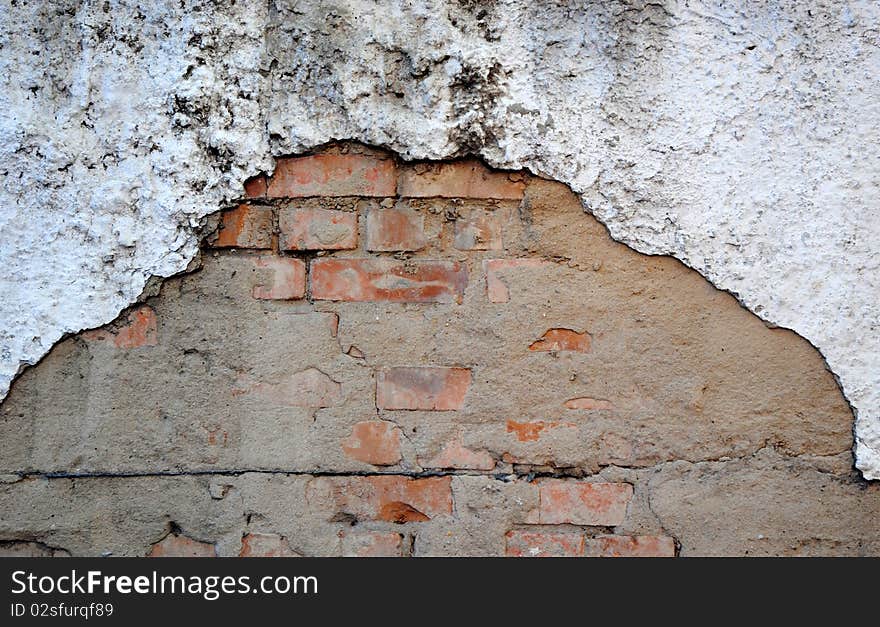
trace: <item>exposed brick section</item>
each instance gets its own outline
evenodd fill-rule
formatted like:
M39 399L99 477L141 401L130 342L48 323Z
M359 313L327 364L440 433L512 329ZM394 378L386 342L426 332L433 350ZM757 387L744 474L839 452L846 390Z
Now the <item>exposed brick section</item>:
M311 267L311 287L312 297L317 300L354 301L430 302L446 303L461 300L467 283L467 272L463 264L457 262L429 261L400 262L389 259L356 259L326 258L313 261Z
M509 288L501 276L507 272L515 272L518 270L528 268L539 268L549 263L542 260L536 259L493 259L484 262L484 267L486 271L487 289L487 296L489 301L493 303L507 303L510 299Z
M242 539L242 544L239 557L298 557L301 556L290 548L287 538L274 534L248 533Z
M207 543L198 541L183 535L173 534L169 534L159 542L153 545L147 556L148 557L217 557L215 544Z
M425 410L448 411L461 409L472 378L471 371L466 368L450 367L397 367L381 370L377 376L377 405L380 409L397 410Z
M664 536L600 536L593 538L587 538L585 548L585 555L589 557L675 557L675 544L672 538Z
M506 541L505 554L510 557L580 557L584 555L585 544L583 534L566 532L555 532L512 530L507 533L505 537Z
M245 196L249 198L258 198L265 197L267 192L267 180L265 176L261 174L246 180L244 184Z
M606 400L590 398L588 397L581 397L571 399L565 402L564 405L567 409L595 411L598 410L612 410L614 407L612 403Z
M477 250L499 250L503 248L502 233L502 223L500 215L494 212L475 212L468 217L458 219L455 223L454 245L457 249L466 251Z
M405 197L483 198L488 199L522 199L526 183L512 179L521 177L502 172L493 172L474 159L450 163L430 164L421 164L404 169L400 174L399 195Z
M393 465L399 462L401 458L400 443L400 429L393 423L375 420L356 423L353 427L351 436L343 442L342 447L346 455L352 459L379 466Z
M144 347L156 346L158 342L157 319L155 312L151 307L144 305L129 312L126 324L115 329L97 329L83 333L83 338L88 341L112 343L116 348L129 350Z
M539 440L540 436L543 431L561 427L576 428L576 424L570 422L550 421L539 420L523 422L519 422L512 420L508 420L506 424L506 429L508 433L513 433L518 440L522 442L531 442Z
M216 240L213 245L219 248L230 247L252 249L268 249L272 247L273 223L273 212L271 208L246 205L241 205L235 209L224 212L221 218L220 229Z
M489 453L483 450L477 451L464 447L459 438L447 443L439 454L431 459L421 464L424 468L449 469L467 469L489 471L495 469L495 461Z
M395 532L376 532L346 533L342 535L342 551L343 557L403 557L403 535Z
M352 212L315 208L282 208L279 213L279 223L281 234L280 246L284 250L343 250L357 248L357 214Z
M585 352L590 352L591 338L588 333L579 333L570 329L558 328L554 328L546 331L541 338L534 342L529 347L529 351L556 352L562 351Z
M361 154L320 154L304 157L278 159L275 171L268 182L268 197L298 197L325 196L329 197L354 196L383 197L396 195L396 167L394 161Z
M416 210L404 208L373 208L368 211L366 223L367 229L367 250L380 252L385 251L418 251L426 246L427 240L424 230L424 216Z
M265 284L256 285L252 293L254 298L268 300L292 300L304 298L306 290L306 267L303 261L295 258L265 256L255 258L254 262L257 268L269 272L269 281Z
M414 478L398 475L382 475L378 476L343 476L314 478L307 491L307 500L313 509L327 512L332 519L352 519L360 521L379 520L398 523L426 521L440 515L451 514L452 504L451 477Z
M532 512L528 521L540 524L566 524L608 526L621 525L626 515L627 506L633 495L632 486L624 483L593 483L555 479L545 479L538 484L539 494L539 507L537 512Z

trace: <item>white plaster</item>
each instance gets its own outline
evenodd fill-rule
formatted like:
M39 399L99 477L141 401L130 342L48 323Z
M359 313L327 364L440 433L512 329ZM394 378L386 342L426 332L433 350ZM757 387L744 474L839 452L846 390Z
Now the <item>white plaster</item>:
M857 464L867 478L880 478L880 192L880 80L880 6L876 2L800 1L535 3L524 0L387 2L266 0L160 2L47 2L41 6L21 1L0 11L0 173L0 395L23 365L34 363L63 335L106 323L137 298L150 275L167 276L183 270L196 252L198 220L236 197L244 177L271 166L271 154L295 153L337 137L390 147L410 158L435 158L476 152L498 167L524 167L570 184L616 238L645 253L674 254L767 321L796 330L821 350L857 412Z

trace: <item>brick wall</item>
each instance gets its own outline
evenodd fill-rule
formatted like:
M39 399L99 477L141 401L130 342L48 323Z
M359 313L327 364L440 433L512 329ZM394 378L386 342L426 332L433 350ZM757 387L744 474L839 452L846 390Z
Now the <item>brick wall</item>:
M674 259L641 256L611 240L564 186L520 173L496 172L475 161L410 164L360 145L340 144L310 155L279 159L274 173L246 181L242 199L208 227L199 271L166 281L158 292L108 326L72 337L19 380L0 414L1 505L16 514L0 523L0 551L156 555L358 555L671 556L680 553L773 554L846 551L862 543L863 530L838 512L874 510L877 500L843 479L851 470L851 414L818 353L790 332L769 328ZM784 514L821 493L818 531L804 515L794 530ZM840 478L832 498L818 483L832 476Z

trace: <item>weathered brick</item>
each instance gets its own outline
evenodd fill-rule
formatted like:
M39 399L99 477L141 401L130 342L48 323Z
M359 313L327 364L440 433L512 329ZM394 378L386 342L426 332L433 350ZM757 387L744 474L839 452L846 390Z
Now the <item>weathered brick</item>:
M281 382L272 384L261 382L253 382L244 377L240 378L232 392L232 396L253 395L277 405L294 407L323 408L338 405L342 398L341 384L331 379L328 375L316 368L311 367L287 376Z
M125 324L115 329L98 329L85 332L82 337L88 341L101 342L111 342L116 348L125 349L133 349L143 347L154 346L158 345L157 318L155 312L150 306L143 305L128 313Z
M460 302L467 283L467 272L465 267L458 262L432 261L400 262L389 259L353 259L328 258L314 260L311 265L311 281L312 297L318 300L358 301L429 302Z
M233 247L251 249L268 249L272 247L273 221L272 208L246 205L241 205L235 209L227 211L222 214L220 228L214 246L220 248Z
M300 557L299 554L291 549L286 537L274 534L248 533L242 539L239 557Z
M400 475L382 475L378 476L352 476L318 477L312 480L307 488L306 497L312 510L328 512L330 519L352 519L361 521L378 520L398 523L427 521L433 517L452 513L451 477L414 478Z
M366 221L367 231L367 250L380 252L385 251L415 251L420 250L426 246L427 240L424 230L424 216L419 212L412 209L402 208L371 208L368 212Z
M621 525L626 515L627 505L632 498L633 490L631 485L624 483L594 483L557 479L544 479L538 484L539 496L539 506L537 512L531 512L527 522L541 524L566 524L608 526Z
M584 555L584 539L583 534L576 533L512 530L506 533L506 543L505 554L510 557L579 557Z
M258 299L271 300L291 300L304 298L306 289L306 266L302 260L292 258L272 256L263 256L254 258L255 267L269 271L270 279L268 285L256 285L253 290L253 297Z
M381 370L377 376L377 406L382 409L395 410L426 410L447 411L461 409L472 378L470 369L455 367L395 367Z
M439 454L427 461L420 463L424 468L453 469L494 470L495 462L491 455L485 450L477 451L464 447L460 439L456 439L447 443Z
M392 532L376 532L346 533L342 534L342 551L343 557L401 557L403 553L403 534Z
M354 459L378 466L394 465L401 460L400 441L400 429L392 423L385 421L373 420L356 423L353 427L352 434L343 442L342 447L346 455Z
M567 400L564 404L565 408L576 410L610 410L614 408L613 404L607 400L597 399L586 397L580 397Z
M266 196L267 188L267 181L265 175L261 174L246 180L244 184L245 196L249 198L260 198Z
M214 544L198 541L184 535L174 534L169 534L159 542L153 545L147 556L148 557L217 557L216 548Z
M286 250L336 250L353 249L357 247L357 213L317 208L283 208L279 214L279 223L281 234L281 249Z
M536 420L524 422L519 422L512 420L508 420L506 424L506 429L508 433L513 433L518 440L522 442L531 442L539 440L540 435L543 431L562 427L567 428L577 428L576 424L569 422Z
M421 164L409 167L401 171L399 186L400 197L482 198L489 199L509 199L520 200L524 195L525 183L521 180L512 180L522 176L492 171L476 160L467 160L449 163L431 164Z
M529 268L539 268L549 263L539 259L494 259L484 261L484 266L486 273L488 300L493 303L504 303L510 301L510 295L508 285L502 280L502 275L507 272L515 272L520 269Z
M585 548L585 555L589 557L675 557L675 544L672 538L664 536L599 536L594 538L587 538Z
M455 221L454 247L461 250L499 250L503 248L502 235L502 221L500 215L495 212L478 212L474 211L466 218L461 218Z
M591 345L591 337L587 332L579 333L570 329L560 328L554 328L548 330L537 340L529 346L529 351L556 352L564 351L583 352L589 352Z
M278 159L275 171L269 181L267 193L269 197L350 196L366 196L375 197L394 196L396 191L396 167L394 161L361 154L320 154L302 157Z

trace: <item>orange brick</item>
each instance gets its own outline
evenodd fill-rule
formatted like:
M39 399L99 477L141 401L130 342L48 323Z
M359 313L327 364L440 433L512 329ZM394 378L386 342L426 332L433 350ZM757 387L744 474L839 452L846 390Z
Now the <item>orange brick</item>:
M502 278L505 273L518 271L529 268L539 268L549 263L539 259L494 259L483 262L486 273L488 300L493 303L504 303L510 300L509 288Z
M358 154L320 154L302 157L278 159L275 171L268 182L268 197L353 196L364 196L375 197L394 196L396 191L396 167L393 160Z
M369 210L367 217L367 250L380 252L385 251L415 251L420 250L426 246L427 240L424 230L424 216L416 210L408 209L388 208L390 209L374 208Z
M489 453L484 450L476 451L464 447L459 438L447 443L441 452L432 459L421 464L424 468L455 469L493 470L495 466L495 461Z
M460 250L502 250L502 222L500 216L493 212L472 212L469 217L456 220L455 224L454 247Z
M485 198L483 199L508 199L519 200L524 196L525 182L513 180L508 173L491 171L475 159L450 163L432 164L421 164L404 169L401 173L399 184L399 195L403 197Z
M285 208L279 212L279 223L281 234L281 249L286 250L336 250L353 249L357 247L357 213L351 212L314 208Z
M147 556L148 557L216 557L216 548L214 544L207 543L198 541L183 535L173 534L169 534L159 542L153 545Z
M212 246L220 248L233 247L251 249L268 249L272 247L273 221L272 208L241 205L235 209L224 212L221 218L221 223L217 238Z
M363 533L343 533L342 538L342 551L343 557L401 557L403 553L403 534L392 532L365 532Z
M246 180L244 184L245 196L249 198L256 198L265 197L267 190L267 181L265 175L261 174Z
M513 530L506 533L506 543L505 554L510 557L579 557L584 555L584 538L582 534L559 532L549 532Z
M394 465L401 460L399 428L391 422L374 420L356 423L353 428L351 436L343 442L342 447L346 455L354 459L378 466Z
M299 554L292 550L286 537L274 534L248 533L242 539L241 544L240 557L299 557Z
M292 258L269 256L264 256L253 259L257 268L268 270L270 277L269 283L265 285L256 285L253 290L253 297L258 299L271 300L290 300L304 298L306 289L306 266L302 260Z
M566 524L608 526L621 525L626 515L627 506L633 495L632 485L622 483L594 483L555 479L545 479L538 484L539 494L539 506L536 519L533 514L528 521L540 524Z
M579 333L570 329L560 328L554 328L546 331L541 338L534 342L529 347L529 351L556 352L564 351L581 352L589 352L591 347L591 336L587 333Z
M675 544L672 538L664 536L599 536L586 539L585 555L589 557L675 557Z
M434 302L460 302L467 283L467 272L464 266L457 262L435 261L401 262L389 259L353 259L328 258L314 260L311 265L311 277L312 297L318 300L353 301Z
M115 329L98 329L84 332L82 336L86 341L105 342L111 342L116 348L125 349L133 349L143 347L154 346L158 345L157 318L155 312L151 307L143 305L129 312L124 325Z
M472 378L471 371L466 368L450 367L397 367L385 369L379 372L377 378L377 406L382 409L397 410L424 410L447 411L461 409Z
M530 442L539 440L540 435L543 431L562 427L567 428L577 428L576 424L570 422L550 421L545 421L539 420L524 422L519 422L512 420L508 420L506 426L507 433L513 433L518 440L522 442Z
M312 509L327 512L332 519L343 513L360 521L379 520L399 523L428 521L436 516L452 513L451 477L412 478L400 475L380 475L376 476L351 476L317 477L312 480L307 488L306 499Z

